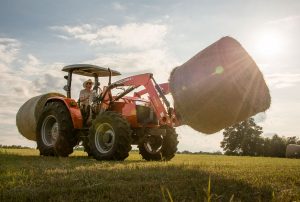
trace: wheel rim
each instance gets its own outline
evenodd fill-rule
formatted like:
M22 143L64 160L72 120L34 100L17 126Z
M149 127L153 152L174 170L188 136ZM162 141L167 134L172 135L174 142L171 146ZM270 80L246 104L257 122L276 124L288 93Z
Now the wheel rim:
M95 145L97 149L100 153L107 153L111 151L115 142L115 132L110 124L106 123L102 123L104 124L100 124L96 129L95 140Z
M53 147L56 142L59 135L59 128L57 120L54 115L49 115L44 119L41 130L41 134L42 140L45 145L51 147L52 145Z
M152 136L150 135L146 137L146 139L144 143L144 147L148 153L152 154L156 154L160 152L161 151L163 139L162 136Z

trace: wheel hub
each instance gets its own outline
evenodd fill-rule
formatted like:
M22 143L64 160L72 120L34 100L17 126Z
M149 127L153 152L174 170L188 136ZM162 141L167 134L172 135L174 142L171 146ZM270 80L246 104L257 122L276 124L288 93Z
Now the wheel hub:
M148 136L147 135L146 140L144 144L146 150L150 153L154 154L160 152L161 148L162 148L163 138L160 136Z
M95 145L98 151L102 153L108 153L112 149L115 142L115 133L112 127L109 123L102 123L104 124L100 124L96 129L95 140Z
M51 115L48 115L44 120L41 129L41 134L42 140L44 144L50 147L54 145L56 142L58 138L59 134L59 128L58 123L55 116Z
M53 141L56 141L59 135L58 127L58 123L56 122L55 122L52 127L51 130L51 137Z
M110 130L108 131L103 134L103 139L102 137L103 143L107 144L111 143L111 141L113 137L113 132Z

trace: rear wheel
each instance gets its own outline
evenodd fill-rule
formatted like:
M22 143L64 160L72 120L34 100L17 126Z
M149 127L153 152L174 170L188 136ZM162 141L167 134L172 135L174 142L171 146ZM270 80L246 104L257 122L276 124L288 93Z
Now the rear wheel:
M94 120L90 129L89 142L90 151L94 158L98 160L117 160L121 161L128 157L129 153L131 149L131 130L129 124L119 113L108 111L101 114Z
M167 126L162 126L161 129L165 129L167 133L163 134L159 134L151 135L150 129L146 129L144 137L140 142L138 146L140 153L144 159L148 161L152 160L156 161L161 160L170 160L174 157L177 150L178 141L177 138L177 133L176 133L174 128Z
M63 103L59 102L49 102L45 107L39 119L37 126L37 146L40 151L40 155L49 156L54 156L56 155L65 157L73 152L73 148L77 142L75 136L73 136L73 124L69 112Z

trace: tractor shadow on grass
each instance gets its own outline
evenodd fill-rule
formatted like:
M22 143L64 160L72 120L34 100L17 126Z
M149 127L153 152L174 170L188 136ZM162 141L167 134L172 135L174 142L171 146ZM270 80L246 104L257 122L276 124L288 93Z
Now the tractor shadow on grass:
M213 201L229 201L233 195L233 201L268 201L272 200L272 188L268 186L255 187L242 180L235 179L229 175L227 176L221 175L216 172L207 172L199 166L187 166L183 164L176 164L164 162L148 162L141 160L129 160L121 162L97 161L91 158L84 156L75 156L66 158L31 156L23 156L8 154L0 154L0 169L1 173L0 183L5 186L0 187L0 201L8 201L12 200L21 201L108 201L164 201L162 191L168 199L168 196L164 190L169 190L170 194L174 201L202 201L206 198L208 193L207 189L209 176L211 179L211 184L210 195ZM15 172L13 179L10 175L4 173ZM21 182L21 186L19 183L12 185L12 181ZM294 196L288 196L290 197L287 201L292 200ZM20 170L23 171L18 175Z

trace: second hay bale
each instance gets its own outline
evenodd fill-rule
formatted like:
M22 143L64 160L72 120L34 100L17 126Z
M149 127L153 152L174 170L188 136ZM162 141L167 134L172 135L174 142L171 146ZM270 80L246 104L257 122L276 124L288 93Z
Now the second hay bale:
M170 78L170 88L176 109L183 119L184 123L201 132L209 134L214 133L226 127L246 119L269 108L271 100L269 90L264 80L263 76L255 62L248 54L244 48L234 39L230 37L224 37L200 52L181 66L175 68L172 72Z
M30 140L36 140L36 130L38 119L48 99L48 98L57 96L60 97L65 97L65 96L59 93L48 93L46 94L40 95L32 98L27 101L22 105L17 113L16 118L16 124L19 132L26 138Z

